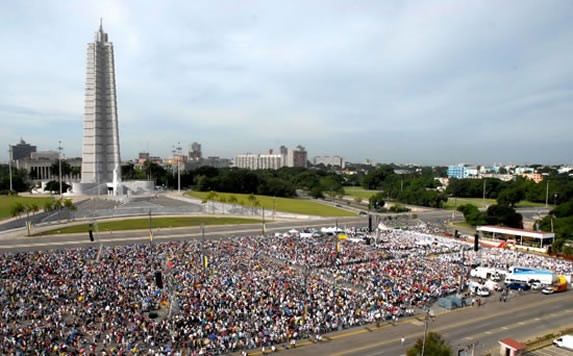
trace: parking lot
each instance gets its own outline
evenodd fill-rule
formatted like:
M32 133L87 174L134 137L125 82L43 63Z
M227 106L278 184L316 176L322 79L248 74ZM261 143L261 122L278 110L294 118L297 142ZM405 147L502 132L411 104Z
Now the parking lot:
M573 355L573 351L569 351L552 345L548 347L527 353L528 356L558 356Z

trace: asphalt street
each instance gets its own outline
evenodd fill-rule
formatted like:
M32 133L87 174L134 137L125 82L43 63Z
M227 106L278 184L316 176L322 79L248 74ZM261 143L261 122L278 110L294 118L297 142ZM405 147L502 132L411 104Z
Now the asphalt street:
M573 327L573 291L547 296L533 291L523 295L513 294L506 303L502 303L493 295L482 305L438 313L428 318L428 331L438 332L447 340L455 354L461 349L470 350L474 347L475 355L482 355L499 350L498 340L510 337L522 342L566 328ZM423 337L425 321L423 315L416 318L405 319L395 326L387 323L378 328L374 325L352 329L325 335L322 342L301 341L296 349L287 350L289 355L315 355L319 354L336 356L349 355L373 356L378 355L405 355L407 349L413 345L417 339ZM403 336L405 340L403 346L400 342ZM252 356L261 352L250 352Z

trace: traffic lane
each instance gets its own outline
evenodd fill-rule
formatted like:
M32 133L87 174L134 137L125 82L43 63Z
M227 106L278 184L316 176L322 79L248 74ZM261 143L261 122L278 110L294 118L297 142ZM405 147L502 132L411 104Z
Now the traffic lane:
M559 348L553 345L549 346L541 349L526 353L527 356L560 356L573 355L573 351L566 350L561 348Z
M471 340L466 338L483 332L485 336L490 330L512 324L518 325L526 331L531 329L531 325L517 324L525 320L533 319L544 313L558 313L562 310L573 309L573 303L571 296L562 294L549 303L543 295L533 294L517 297L518 302L506 303L493 302L479 307L470 307L453 311L438 315L428 324L429 330L438 332L446 337L452 346L466 344ZM310 345L290 351L298 355L324 354L335 355L397 355L401 350L400 339L403 335L406 340L406 347L413 345L417 339L423 336L424 322L417 319L411 319L399 323L397 327L387 326L379 329L359 327L350 331L326 335L332 341L314 345ZM557 327L559 323L565 324L569 319L552 317ZM492 341L486 342L497 344L498 336L492 335ZM482 328L481 324L487 325Z
M109 245L116 245L145 242L150 240L150 230L146 230L114 231L97 232L93 234L95 241L91 243L88 233L81 233L58 235L26 236L9 239L1 239L0 244L0 252L19 252L52 249L75 247L92 247L100 244ZM153 235L153 241L164 241L209 238L227 238L237 235L246 235L251 234L258 235L262 234L262 223L255 224L225 225L215 225L202 227L164 228L152 229ZM363 218L350 217L342 219L332 219L279 222L273 222L266 224L266 233L284 232L293 228L317 228L339 224L346 224L354 226L364 226L368 222Z

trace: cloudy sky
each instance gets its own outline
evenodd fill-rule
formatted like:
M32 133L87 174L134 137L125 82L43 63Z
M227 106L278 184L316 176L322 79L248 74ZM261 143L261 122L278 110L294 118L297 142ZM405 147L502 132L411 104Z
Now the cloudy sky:
M66 156L81 156L81 148L86 51L103 16L103 26L115 48L115 53L122 159L134 159L140 150L167 157L178 142L185 148L194 141L202 143L204 155L230 158L241 153L263 153L274 147L304 145L311 157L318 155L341 155L349 162L365 161L432 164L479 163L573 163L573 1L438 1L341 1L277 0L133 1L111 0L83 1L0 1L0 126L0 161L7 161L9 144L16 144L20 138L38 146L38 150L56 150L61 139Z

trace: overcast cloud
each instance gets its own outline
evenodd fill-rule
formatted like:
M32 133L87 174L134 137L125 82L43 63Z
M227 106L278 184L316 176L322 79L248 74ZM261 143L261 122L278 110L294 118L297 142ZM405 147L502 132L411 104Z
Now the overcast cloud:
M3 53L0 57L0 145L0 161L7 161L8 145L17 143L20 137L42 150L56 150L61 139L66 156L81 156L81 148L86 51L103 16L103 26L115 48L115 53L122 159L134 159L140 150L167 157L178 142L185 148L194 141L202 144L204 155L231 158L240 153L264 153L271 147L305 145L310 157L318 155L341 155L349 162L363 161L434 164L476 163L573 163L573 1L281 1L115 1L0 1L0 35Z

